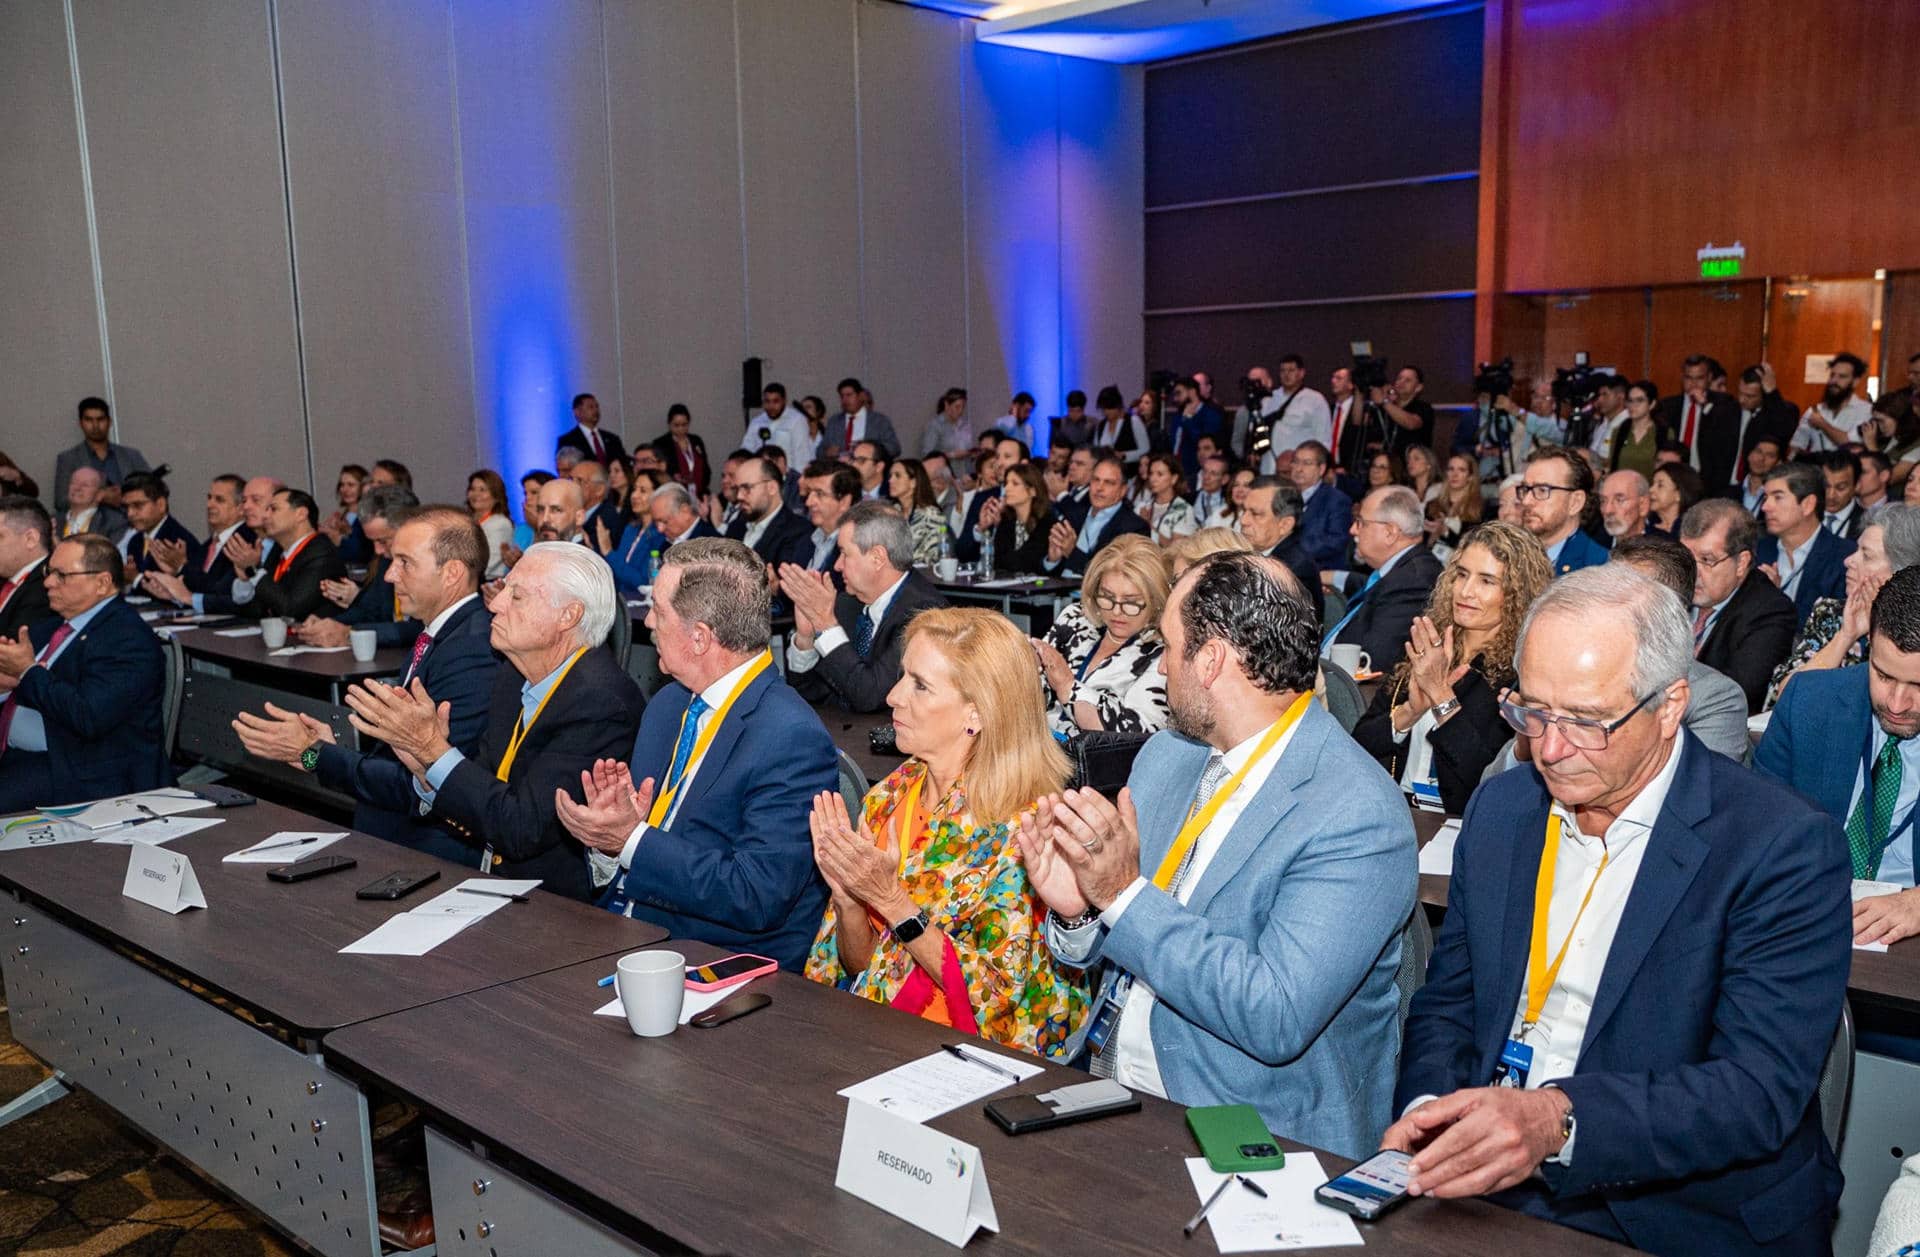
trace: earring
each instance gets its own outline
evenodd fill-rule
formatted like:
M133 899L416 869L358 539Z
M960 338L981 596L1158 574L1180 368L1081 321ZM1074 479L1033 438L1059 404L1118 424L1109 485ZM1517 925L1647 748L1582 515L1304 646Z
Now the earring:
M968 725L965 730L967 736L972 737L976 737L979 731L971 725Z

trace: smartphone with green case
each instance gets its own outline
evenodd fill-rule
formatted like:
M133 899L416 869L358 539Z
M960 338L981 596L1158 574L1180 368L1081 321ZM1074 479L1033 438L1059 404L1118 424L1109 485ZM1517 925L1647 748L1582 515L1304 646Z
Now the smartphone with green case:
M1285 1165L1285 1156L1254 1107L1243 1104L1191 1107L1186 1114L1187 1122L1211 1168L1218 1173L1248 1172L1278 1169Z

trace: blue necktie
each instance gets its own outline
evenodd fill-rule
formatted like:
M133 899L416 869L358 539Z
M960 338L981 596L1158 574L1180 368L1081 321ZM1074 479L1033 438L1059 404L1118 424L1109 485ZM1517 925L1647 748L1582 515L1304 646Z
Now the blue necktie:
M692 751L698 734L699 721L708 709L708 705L702 697L696 694L689 703L672 758L660 789L662 795L678 786L688 770Z
M1351 600L1344 616L1323 639L1321 653L1325 654L1337 639L1340 633L1353 618L1361 607L1367 595L1381 578L1381 572L1375 571L1370 576L1360 592Z
M853 638L853 644L857 654L863 660L867 659L874 635L874 622L864 607L857 618Z

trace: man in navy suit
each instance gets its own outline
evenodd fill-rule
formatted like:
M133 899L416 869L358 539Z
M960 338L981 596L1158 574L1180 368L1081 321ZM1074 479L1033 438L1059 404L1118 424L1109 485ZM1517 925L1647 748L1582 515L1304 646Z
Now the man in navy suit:
M1308 441L1296 448L1288 473L1292 484L1301 493L1304 504L1299 523L1300 542L1319 569L1325 570L1342 568L1351 532L1353 503L1349 496L1327 480L1330 455L1327 447L1316 441Z
M744 541L771 571L777 571L780 565L790 563L805 565L813 555L811 530L804 520L784 509L784 480L772 457L758 456L744 462L737 471L736 494L742 510L726 533L731 539Z
M1056 521L1049 533L1048 550L1044 565L1048 574L1064 579L1079 579L1094 555L1120 535L1149 535L1152 529L1125 503L1125 466L1119 455L1109 451L1096 458L1083 515Z
M166 663L157 637L120 595L123 565L115 543L98 534L83 533L58 544L47 561L46 585L52 616L0 643L0 690L7 693L0 710L0 813L20 812L40 805L83 801L168 785L173 778L161 737Z
M51 614L45 578L53 529L49 512L36 498L15 495L0 497L0 640L16 640L19 631Z
M447 706L448 742L469 757L477 753L498 665L490 644L491 619L477 591L488 560L486 540L469 514L453 508L431 507L413 514L380 546L388 552L382 578L415 630L411 657L398 682L408 688L416 678L434 703ZM472 849L447 831L444 822L422 816L412 784L412 773L385 742L364 753L336 744L330 727L312 717L267 705L263 715L241 712L233 723L236 734L249 753L315 773L326 787L355 797L354 828L445 859L474 864ZM388 519L362 511L370 535L382 535ZM405 492L394 486L376 492Z
M1756 567L1793 600L1800 621L1804 623L1820 597L1845 599L1845 561L1857 544L1822 527L1827 478L1820 464L1796 461L1778 466L1765 479L1761 510L1767 534L1755 546Z
M163 477L170 469L163 466L156 470L131 473L122 484L122 508L133 530L128 537L126 563L129 581L141 573L158 569L160 565L152 549L159 542L170 542L182 548L188 568L201 563L201 544L188 528L170 515L170 491Z
M1689 699L1690 621L1677 596L1625 564L1574 573L1550 586L1530 610L1517 655L1519 685L1506 716L1531 740L1532 763L1487 781L1470 803L1455 850L1447 913L1405 1029L1394 1123L1382 1146L1412 1152L1412 1191L1442 1197L1478 1196L1665 1257L1827 1254L1842 1179L1814 1098L1845 999L1850 960L1848 855L1840 826L1792 792L1706 748L1681 727Z
M1914 887L1920 862L1920 808L1915 807L1913 784L1920 781L1920 567L1896 571L1874 599L1866 665L1795 673L1782 691L1754 760L1756 769L1797 789L1845 828L1854 877ZM1908 889L1897 894L1864 898L1853 906L1855 942L1891 943L1920 934L1920 890Z
M277 482L265 477L251 483L232 473L215 476L207 489L205 510L209 531L205 542L195 541L191 549L186 543L160 538L144 549L154 573L180 576L188 593L203 593L229 590L235 574L232 560L227 552L230 542L243 549L253 546L257 536L247 522L249 484L258 483L257 503L262 522ZM149 592L165 597L154 582L142 581Z
M626 459L626 452L618 434L601 430L601 411L597 399L591 393L582 393L575 396L572 403L572 412L577 425L567 430L557 439L556 450L569 449L576 451L582 458L598 462L604 470L614 459Z
M1594 476L1587 463L1563 447L1551 446L1537 451L1528 461L1521 484L1516 487L1524 527L1540 541L1556 576L1607 563L1609 551L1587 534L1581 526L1594 499Z
M1374 569L1363 581L1349 586L1345 615L1325 633L1321 646L1324 654L1337 644L1358 645L1367 653L1372 669L1390 673L1402 658L1413 619L1422 612L1444 567L1424 543L1423 515L1417 496L1407 487L1390 485L1375 489L1364 498L1351 526L1356 556ZM1347 580L1354 581L1356 573L1347 573Z
M813 860L807 822L812 798L837 786L837 752L818 716L781 678L769 654L769 589L763 564L740 541L703 538L672 549L664 558L647 621L670 682L648 706L628 761L606 759L581 774L584 805L558 792L554 805L570 832L590 849L597 880L608 879L599 903L610 911L661 924L675 935L773 958L788 970L799 971L825 911L826 891Z

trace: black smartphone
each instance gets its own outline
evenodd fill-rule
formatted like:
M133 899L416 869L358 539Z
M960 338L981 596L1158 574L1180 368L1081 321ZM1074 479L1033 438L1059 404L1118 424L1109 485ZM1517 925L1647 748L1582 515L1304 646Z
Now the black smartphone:
M1379 1152L1316 1189L1314 1198L1322 1203L1370 1222L1407 1199L1410 1156L1401 1151L1387 1150Z
M256 802L255 796L235 788L215 783L211 783L191 788L191 792L200 798L213 803L221 809L250 805Z
M1112 1079L1100 1079L1091 1082L1060 1087L1048 1092L1019 1094L994 1100L983 1106L986 1115L1011 1136L1094 1119L1112 1114L1138 1111L1142 1107L1139 1098Z
M439 879L441 875L438 870L404 871L391 874L359 889L355 894L358 899L391 901L400 899L420 888Z
M357 862L353 857L320 855L303 860L269 869L266 874L269 879L277 882L290 883L303 881L356 867Z
M753 992L741 992L696 1015L689 1020L689 1025L696 1028L712 1028L770 1005L771 997L763 993Z

